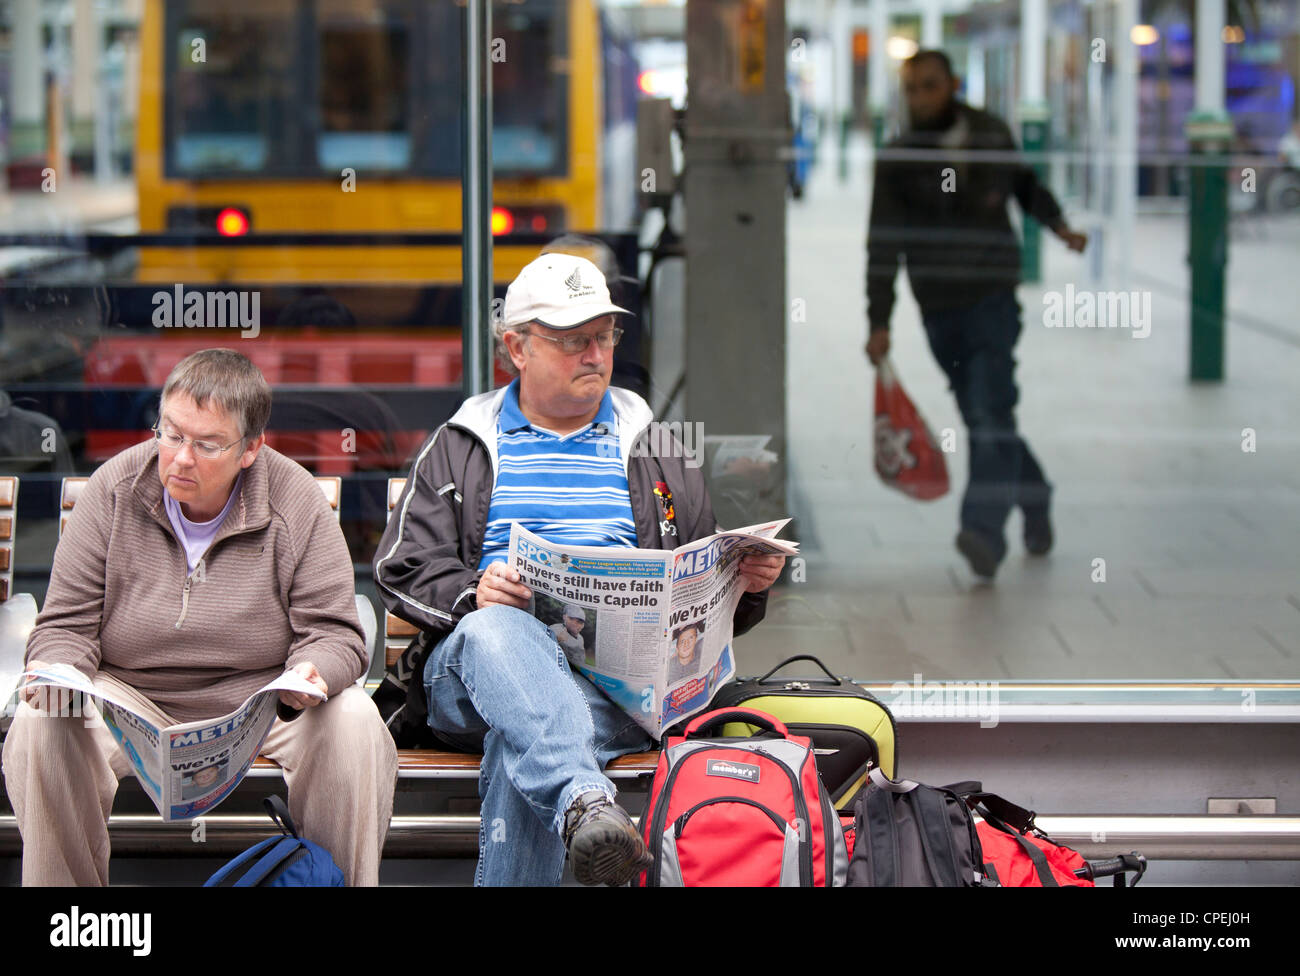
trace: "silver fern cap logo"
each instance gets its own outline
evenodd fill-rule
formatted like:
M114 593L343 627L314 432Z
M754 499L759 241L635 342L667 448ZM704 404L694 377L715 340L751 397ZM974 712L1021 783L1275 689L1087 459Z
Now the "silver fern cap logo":
M586 284L582 281L579 267L575 267L571 274L563 281L569 290L569 298L578 298L596 294L596 287Z

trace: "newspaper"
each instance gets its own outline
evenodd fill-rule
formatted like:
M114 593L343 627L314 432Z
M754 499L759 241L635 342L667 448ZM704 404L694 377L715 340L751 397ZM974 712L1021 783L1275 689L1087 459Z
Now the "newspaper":
M286 671L253 694L240 706L225 716L159 728L136 711L128 702L102 692L76 668L65 664L53 664L24 672L33 679L29 687L59 686L98 700L102 719L130 762L138 780L166 822L189 820L211 811L232 792L249 769L273 723L281 689L323 699L321 691L296 672ZM93 712L85 711L87 721L93 721Z
M552 544L514 523L506 562L533 591L532 613L551 630L575 671L582 673L657 739L671 725L707 707L717 688L735 674L732 618L744 590L739 561L747 553L797 555L798 544L774 538L790 520L784 519L711 535L673 550L570 546Z

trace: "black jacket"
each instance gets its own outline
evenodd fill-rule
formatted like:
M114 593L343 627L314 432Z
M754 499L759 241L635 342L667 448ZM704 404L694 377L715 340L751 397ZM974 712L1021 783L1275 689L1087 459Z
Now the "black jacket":
M1007 201L1013 195L1024 211L1051 229L1059 224L1062 212L1050 191L1039 182L1033 169L1019 160L1017 146L1006 124L997 117L959 102L956 108L961 135L955 147L940 141L951 132L909 131L890 143L877 156L867 247L868 255L866 283L870 329L887 329L894 302L894 281L901 260L905 260L912 289L923 313L971 304L996 291L1012 288L1019 282L1020 243L1008 220Z
M374 573L382 600L389 611L422 629L426 645L446 635L467 612L475 609L475 592L482 573L478 570L497 462L496 422L506 390L501 389L471 398L421 446L401 496L376 550ZM645 401L629 391L611 387L638 542L640 548L670 549L718 531L700 467L688 466L679 442L672 458L651 456L666 438L647 436L652 413ZM733 617L734 634L742 634L764 618L767 594L743 594ZM666 483L671 493L667 502L655 493L656 481Z

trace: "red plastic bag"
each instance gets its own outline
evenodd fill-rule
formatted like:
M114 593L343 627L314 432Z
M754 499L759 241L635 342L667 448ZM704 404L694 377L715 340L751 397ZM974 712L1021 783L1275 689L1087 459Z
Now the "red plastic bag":
M949 489L949 479L943 454L929 429L899 382L887 358L878 365L876 375L874 434L874 458L876 470L885 484L919 500L933 500L946 494Z

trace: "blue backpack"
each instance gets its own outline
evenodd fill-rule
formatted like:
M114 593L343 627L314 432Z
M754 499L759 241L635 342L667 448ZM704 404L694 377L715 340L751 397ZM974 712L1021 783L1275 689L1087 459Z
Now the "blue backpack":
M343 874L326 849L311 841L301 838L284 802L278 795L263 799L268 813L282 831L282 836L269 838L248 849L226 864L206 881L204 887L217 886L233 887L267 886L275 887L304 886L318 887L344 886Z

